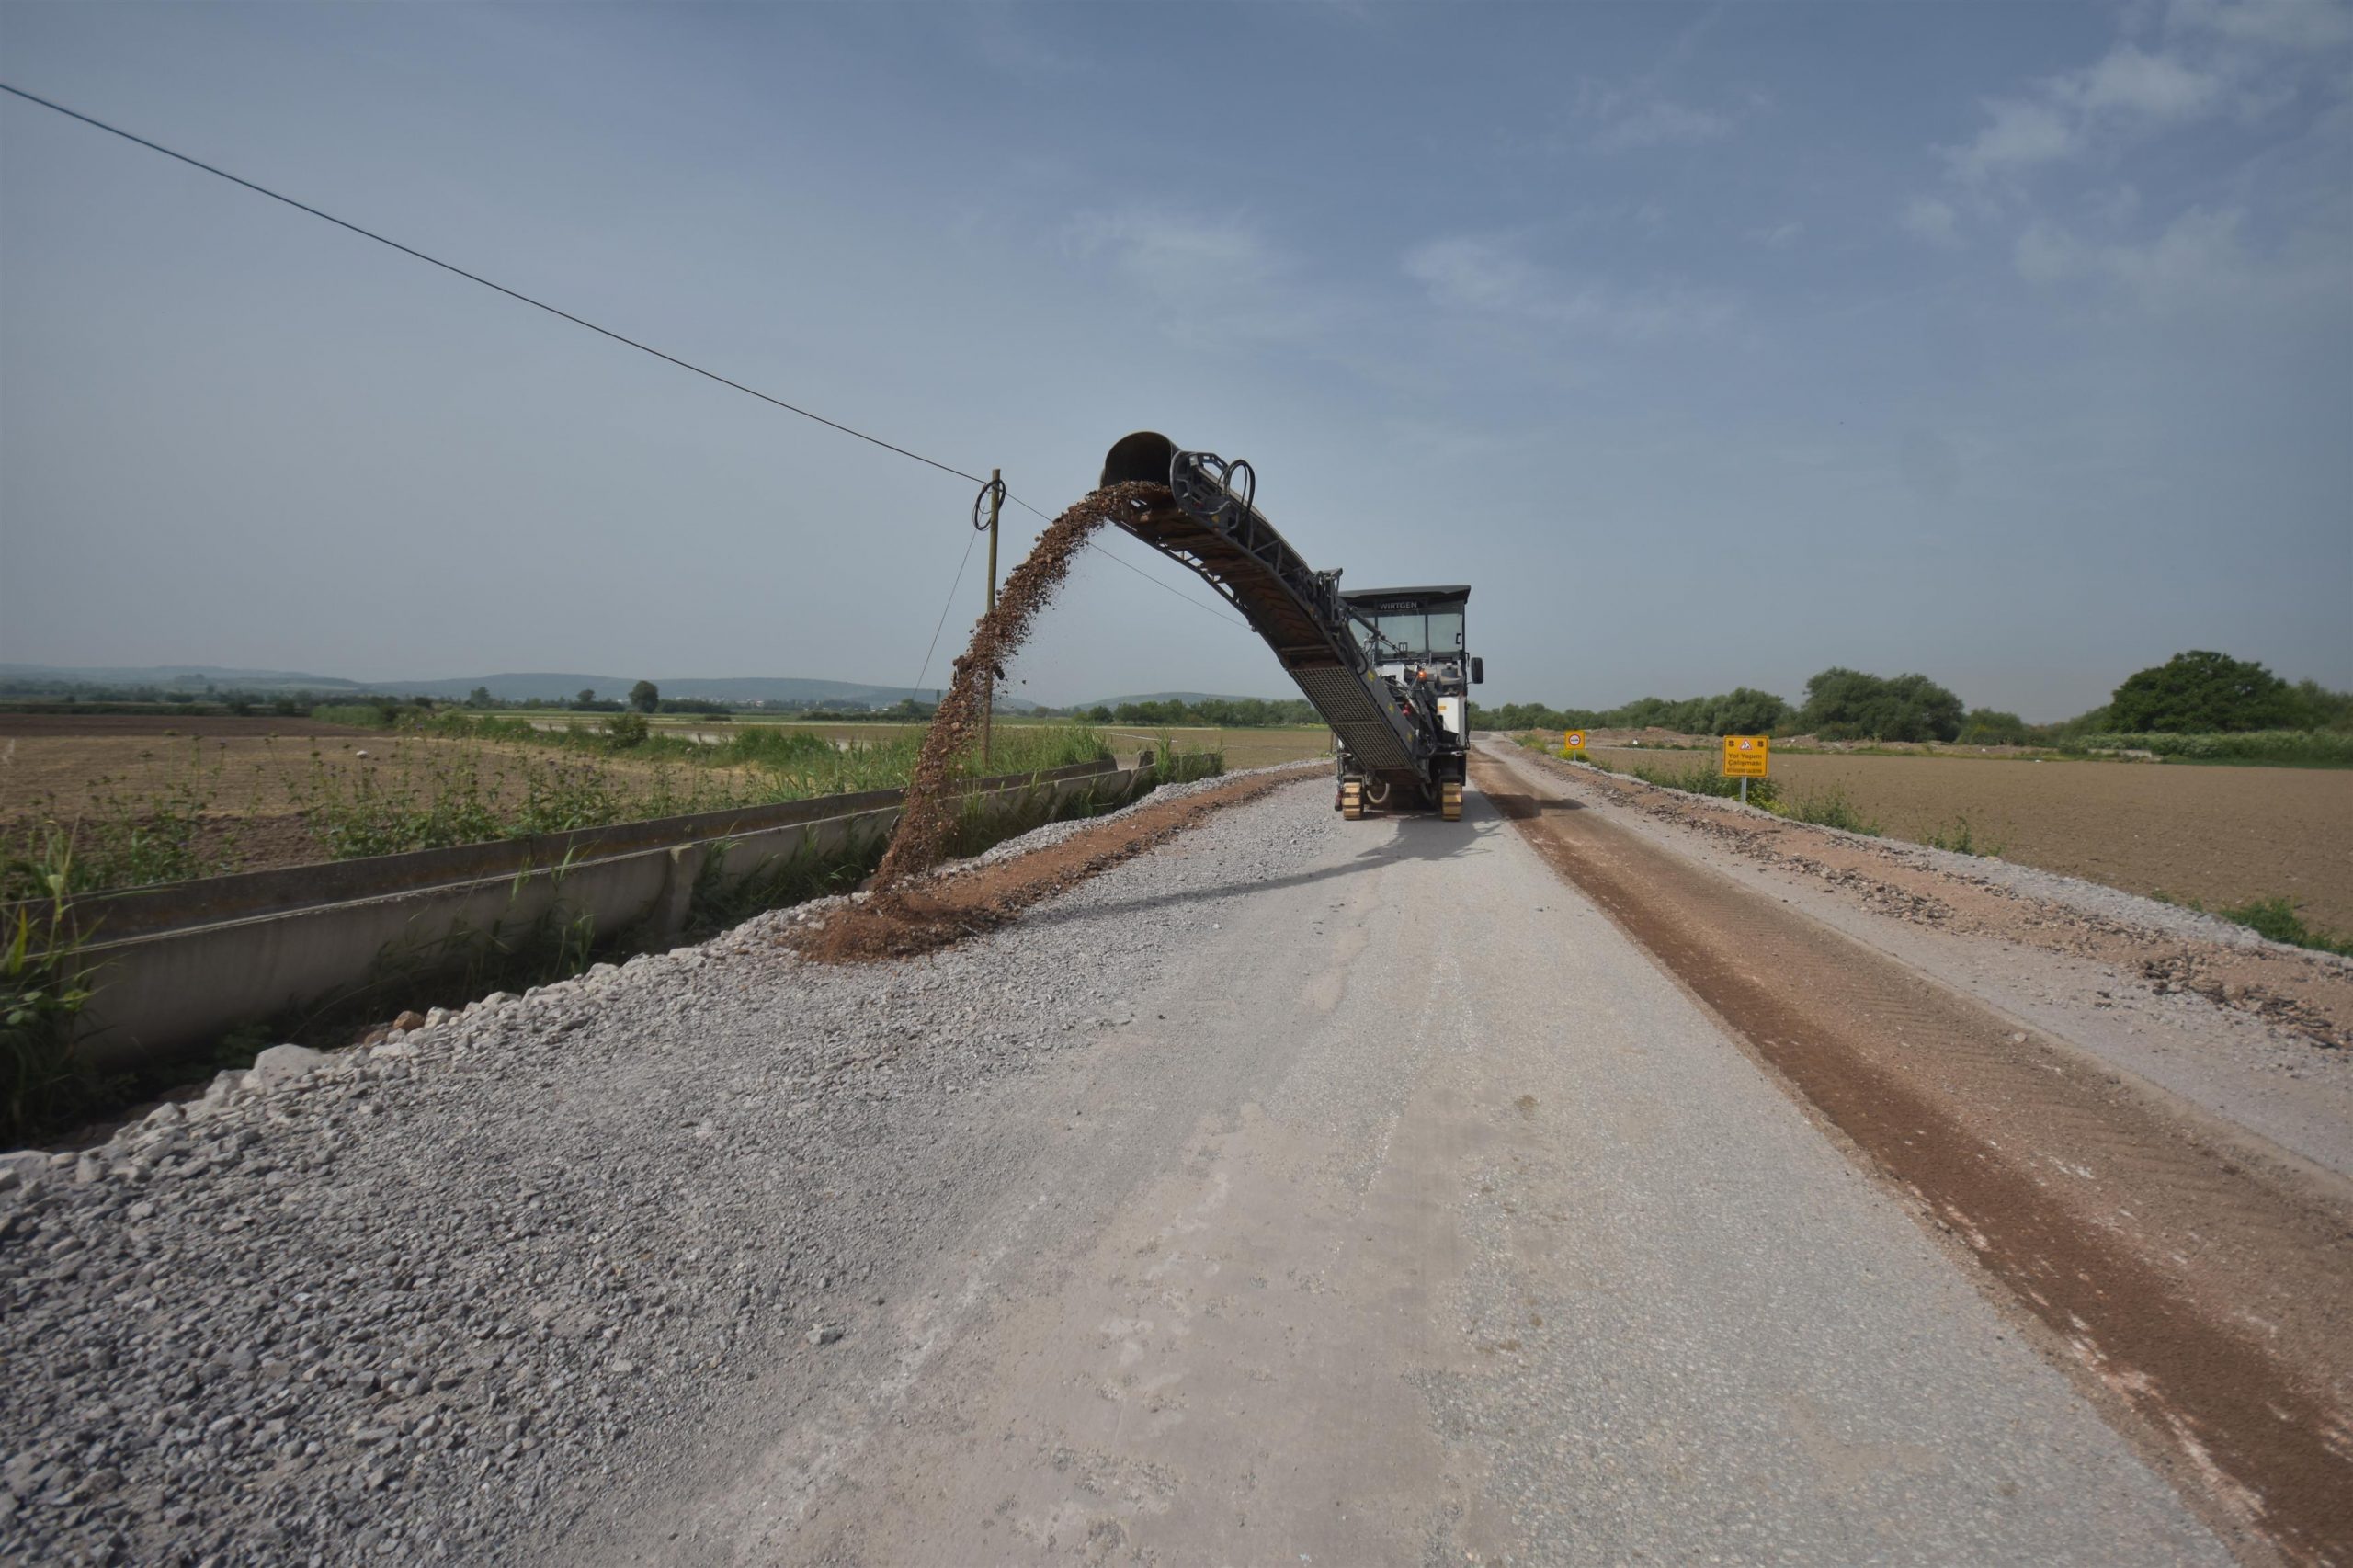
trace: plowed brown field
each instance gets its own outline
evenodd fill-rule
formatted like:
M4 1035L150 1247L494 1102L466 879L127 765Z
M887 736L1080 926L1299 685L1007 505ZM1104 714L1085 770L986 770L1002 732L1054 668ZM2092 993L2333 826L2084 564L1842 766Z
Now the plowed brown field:
M2200 902L2211 909L2284 894L2298 903L2307 922L2337 932L2353 932L2353 770L1776 753L1770 770L1786 796L1838 789L1891 835L1919 842L1951 832L1964 816L1981 852L2137 892ZM1604 747L1595 756L1620 767L1642 764L1676 770L1715 761L1709 752Z

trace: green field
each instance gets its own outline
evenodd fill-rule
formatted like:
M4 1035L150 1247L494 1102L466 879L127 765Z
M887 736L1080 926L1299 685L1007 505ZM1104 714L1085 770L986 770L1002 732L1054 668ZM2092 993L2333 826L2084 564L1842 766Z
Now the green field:
M1199 751L1222 753L1228 768L1246 768L1331 756L1331 733L1322 726L1249 728L1175 727L1165 730L1137 726L1100 725L1095 727L1119 756L1167 744L1179 753ZM722 742L733 732L753 728L804 731L837 744L871 746L924 732L922 722L810 722L787 715L737 714L731 720L716 722L705 716L674 714L655 716L650 722L654 733ZM610 715L565 713L541 710L511 710L483 715L557 729L574 722L592 728ZM1003 716L996 721L1000 733L1070 728L1071 720Z

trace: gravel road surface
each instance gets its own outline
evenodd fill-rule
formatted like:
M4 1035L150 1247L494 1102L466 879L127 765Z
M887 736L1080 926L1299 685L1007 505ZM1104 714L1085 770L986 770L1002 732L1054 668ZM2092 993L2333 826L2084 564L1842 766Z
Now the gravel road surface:
M1462 820L1339 821L1319 780L1242 804L982 939L915 961L830 970L792 956L774 915L718 941L475 1008L391 1043L158 1116L90 1155L0 1171L0 1558L42 1562L2218 1562L2231 1556L1904 1201L1864 1173L1714 1020L1474 795Z

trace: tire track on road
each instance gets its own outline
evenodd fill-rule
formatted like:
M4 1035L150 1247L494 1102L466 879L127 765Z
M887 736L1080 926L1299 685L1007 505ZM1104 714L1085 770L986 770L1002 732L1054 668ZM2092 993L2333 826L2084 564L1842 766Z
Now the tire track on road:
M2348 1351L2347 1281L2353 1279L2353 1225L2336 1195L2299 1187L2286 1170L2256 1170L2206 1136L2195 1119L2023 1034L2012 1020L1702 867L1641 840L1522 769L1474 754L1472 778L1551 865L1586 893L1885 1174L1915 1194L2088 1369L2163 1435L2204 1484L2187 1489L2210 1515L2245 1526L2298 1562L2353 1564L2353 1351ZM2106 1184L2079 1177L2086 1151L2108 1165Z

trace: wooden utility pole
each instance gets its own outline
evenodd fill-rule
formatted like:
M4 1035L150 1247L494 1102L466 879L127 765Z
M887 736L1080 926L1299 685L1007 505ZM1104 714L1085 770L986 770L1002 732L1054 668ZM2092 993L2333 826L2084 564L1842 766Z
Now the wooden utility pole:
M1000 469L993 468L989 488L987 590L987 609L992 615L996 606L999 527L1001 507L1005 493ZM983 745L984 767L990 762L993 750L993 722L995 669L984 671Z

